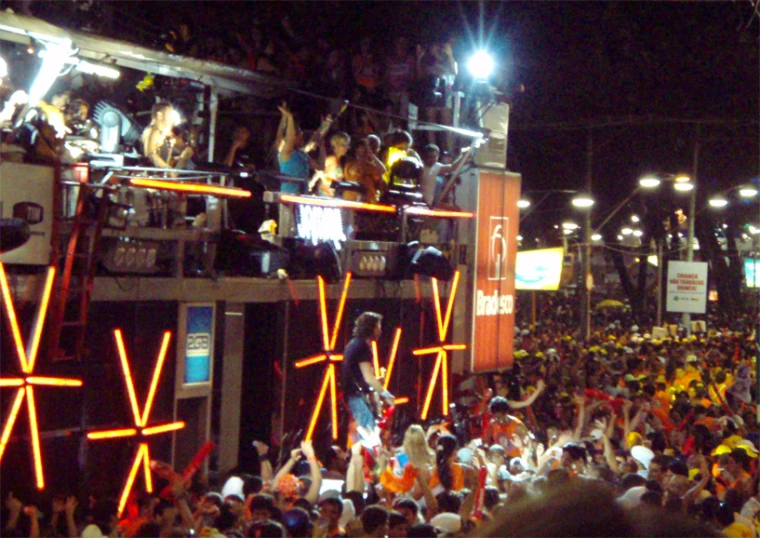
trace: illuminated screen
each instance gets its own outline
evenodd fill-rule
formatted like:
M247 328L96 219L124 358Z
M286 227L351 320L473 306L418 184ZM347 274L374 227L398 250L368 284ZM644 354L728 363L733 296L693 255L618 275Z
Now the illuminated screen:
M550 290L554 291L559 289L563 263L563 247L556 248L526 251L517 251L515 286L517 290Z
M748 288L760 288L760 260L749 258L744 258L744 265L746 284Z

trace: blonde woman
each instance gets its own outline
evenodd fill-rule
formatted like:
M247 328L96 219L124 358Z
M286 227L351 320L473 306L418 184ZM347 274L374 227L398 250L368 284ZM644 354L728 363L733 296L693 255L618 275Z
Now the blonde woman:
M422 427L418 424L414 424L409 427L405 433L402 445L402 452L408 456L410 462L418 469L426 469L430 470L435 466L436 460L435 452L428 445L425 433Z
M330 196L334 196L334 190L331 186L333 181L344 181L344 165L345 157L349 150L351 141L349 135L343 132L339 132L330 137L330 145L332 152L325 160L325 165L323 175L323 179L320 183L319 192L324 195Z

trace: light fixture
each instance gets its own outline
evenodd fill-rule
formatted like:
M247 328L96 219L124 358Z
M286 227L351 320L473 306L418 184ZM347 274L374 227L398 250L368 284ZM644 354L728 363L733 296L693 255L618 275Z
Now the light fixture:
M645 176L640 179L639 182L640 187L647 188L656 188L661 184L661 180L655 176L649 175L650 176Z
M578 193L572 200L572 205L577 208L581 209L585 209L589 208L593 206L595 202L589 194L585 193Z
M517 239L518 241L522 241L523 240L523 236L521 235L517 235Z
M716 195L709 199L708 203L709 203L710 207L718 209L722 208L728 205L728 200L722 195Z
M739 192L740 196L744 198L752 198L758 194L758 189L754 186L750 184L740 186Z
M562 223L562 228L568 230L575 230L579 228L579 225L571 221L567 221Z
M640 218L636 215L632 215L631 217L631 221L634 223L638 223L640 222Z
M618 242L619 241L621 241L625 238L623 236L619 234L617 237Z
M621 229L621 234L625 236L633 234L633 229L629 227L626 227Z
M523 209L529 208L531 204L530 200L524 199L520 199L517 203L518 208Z
M481 49L475 53L470 59L468 63L468 68L475 79L479 81L487 79L493 71L494 67L494 62L490 55Z
M690 177L688 175L680 174L674 178L674 182L677 183L690 183L691 181Z
M572 229L566 229L568 228L564 229L563 230L563 234L566 235L572 235L573 231Z
M68 39L64 39L59 42L51 42L45 44L45 49L40 51L39 55L43 60L38 73L29 91L29 98L28 103L30 107L36 107L50 89L63 68L67 63L71 61L71 57L78 51L72 48L72 42Z
M639 237L643 236L643 231L638 229L633 231L633 234L635 237Z
M602 235L598 233L596 233L591 236L592 241L601 241L602 239Z
M694 189L694 183L686 182L688 183L675 183L673 188L677 191L682 192L688 192Z

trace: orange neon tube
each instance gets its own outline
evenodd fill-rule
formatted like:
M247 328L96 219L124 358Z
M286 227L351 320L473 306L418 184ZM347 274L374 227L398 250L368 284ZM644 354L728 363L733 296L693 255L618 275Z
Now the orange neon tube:
M149 447L147 444L144 443L140 446L144 447L143 454L143 467L146 491L151 494L153 491L152 477L149 464L150 464Z
M0 378L0 387L18 387L24 385L24 380L19 378Z
M430 378L428 390L423 408L422 414L421 416L424 421L427 417L435 386L436 382L440 369L442 360L442 356L443 352L442 351L438 353L433 373Z
M326 300L326 296L324 279L318 275L317 277L320 302L320 312L324 350L327 351L331 349L329 345L329 336Z
M436 210L415 206L407 206L405 209L405 214L438 218L461 218L470 219L475 217L475 213L470 212L443 210Z
M281 195L279 200L283 203L289 203L341 208L372 211L390 213L396 213L397 209L393 206L376 204L371 204L340 199L314 198L305 196L287 195Z
M402 328L398 327L395 333L387 370L384 382L384 390L388 388L392 373L397 353L400 340L401 333L401 329Z
M22 404L26 393L23 387L17 391L16 397L13 404L7 421L1 437L0 438L0 461L1 461L8 441Z
M467 346L464 344L449 344L443 346L443 349L448 351L463 350L467 349Z
M339 362L343 360L344 358L345 357L341 354L331 354L330 357L330 361L333 362Z
M120 517L125 507L128 497L133 485L138 471L139 471L141 459L143 452L143 447L148 447L142 442L136 454L122 493L119 503L118 511Z
M323 354L318 356L317 356L300 360L295 363L295 368L301 368L327 360L327 355Z
M96 432L91 432L87 434L87 438L91 440L97 440L117 438L129 437L137 435L137 429L133 428L126 428L122 429L107 430Z
M409 402L409 398L407 397L398 397L400 398L395 398L394 403L394 405L398 405L405 404Z
M450 292L449 297L446 313L445 320L443 324L441 336L441 341L444 341L445 337L446 337L453 310L453 307L459 280L460 272L456 271L454 275L454 278Z
M147 436L183 429L185 426L185 421L179 421L177 422L150 427L147 427L142 430L142 435Z
M2 292L3 300L8 316L14 341L22 372L26 373L30 373L25 349L24 348L20 330L13 303L4 268L4 264L0 261L0 291Z
M162 370L171 337L171 331L166 331L164 335L156 365L155 365L152 379L142 417L140 425L145 426L149 417L154 399L158 383Z
M442 332L443 323L439 292L438 280L435 278L431 278L432 287L434 299L434 304L437 317L437 324L439 335L439 340L443 342L445 338L444 334Z
M338 439L338 430L337 407L336 386L336 382L335 367L331 364L329 367L330 384L331 396L331 409L332 429L333 439L336 440Z
M135 187L140 187L197 194L203 194L223 197L248 198L252 196L251 192L240 188L218 186L195 183L184 183L171 181L141 178L130 178L130 184Z
M317 402L314 409L309 427L306 435L305 440L311 440L323 403L324 399L330 379L330 368L328 368L325 373L322 385Z
M442 374L442 410L443 416L448 416L449 412L448 395L448 355L444 350L441 354Z
M29 417L29 426L31 437L34 461L35 472L37 484L37 488L40 490L44 489L45 482L44 482L38 425L33 387L28 385L25 388L27 395L27 406Z
M443 349L441 346L436 346L434 347L426 348L414 350L412 354L416 356L429 354L438 353Z
M41 301L38 307L36 316L34 321L32 335L28 349L27 347L28 367L28 372L31 373L34 369L43 327L47 312L56 270L54 266L49 266L47 273Z
M371 345L372 349L373 361L374 376L379 379L380 373L379 360L378 353L377 342L373 340Z
M333 328L333 334L330 343L330 350L334 350L337 340L338 333L341 323L345 304L352 275L352 274L349 270L346 275L337 314L335 320L335 324Z
M124 376L131 408L136 426L142 426L141 419L135 393L134 386L127 358L125 347L123 341L122 334L120 329L115 329L114 333L117 345L118 352Z
M39 376L30 376L26 378L26 383L33 385L60 386L80 387L84 384L81 380L75 379L59 378Z

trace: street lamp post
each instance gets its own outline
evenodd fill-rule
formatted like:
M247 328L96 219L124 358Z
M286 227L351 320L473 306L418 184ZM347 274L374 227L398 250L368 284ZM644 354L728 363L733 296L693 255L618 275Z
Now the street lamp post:
M687 262L692 262L694 257L694 242L695 224L697 180L699 149L699 142L700 124L696 123L696 132L693 155L692 178L693 187L690 193L688 219L687 250ZM683 313L682 318L686 336L691 336L691 313Z

